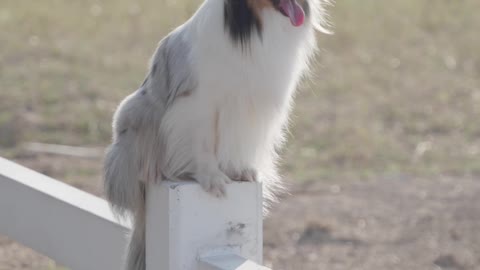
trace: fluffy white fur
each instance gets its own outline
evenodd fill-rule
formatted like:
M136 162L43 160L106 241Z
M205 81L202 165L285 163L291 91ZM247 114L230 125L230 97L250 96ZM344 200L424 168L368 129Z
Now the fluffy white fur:
M267 202L273 200L276 191L281 187L276 166L278 148L284 143L284 134L295 89L306 68L315 48L314 29L322 29L324 16L321 4L310 1L312 14L302 27L295 27L279 12L271 8L264 8L260 14L263 28L262 39L253 34L246 48L242 49L229 38L224 25L224 0L206 0L192 18L162 41L153 59L150 73L142 87L123 101L114 115L114 141L107 152L105 164L105 186L108 199L119 213L132 212L135 218L135 226L131 241L127 265L128 270L141 270L145 269L144 254L144 200L146 183L167 178L175 180L192 179L198 181L205 190L216 196L225 196L225 185L234 180L263 182Z
M198 86L191 96L179 99L165 114L161 126L161 131L167 142L165 155L175 157L174 168L182 167L195 173L195 179L201 183L204 188L218 195L222 195L225 183L229 182L228 176L241 175L244 170L253 170L259 173L258 180L265 181L266 190L278 180L274 164L276 159L275 148L283 142L282 130L286 122L293 92L301 73L304 69L314 41L312 28L306 27L295 29L287 20L272 9L263 11L264 24L263 41L256 37L252 38L250 50L245 52L236 47L224 33L223 22L223 6L216 1L207 1L183 30L189 44L195 44L191 50L191 59L192 71L197 77ZM165 175L174 176L174 171ZM216 139L219 146L214 147Z

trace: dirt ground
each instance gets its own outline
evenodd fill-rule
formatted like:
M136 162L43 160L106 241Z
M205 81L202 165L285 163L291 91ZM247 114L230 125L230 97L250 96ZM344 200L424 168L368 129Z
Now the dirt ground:
M303 269L354 270L396 270L457 269L455 270L480 269L480 182L476 179L413 179L406 176L401 176L365 182L348 182L336 184L318 182L300 187L290 196L282 201L267 220L265 226L265 259L274 269L283 270Z
M407 270L447 269L456 270L480 269L480 181L476 179L416 179L405 176L400 176L368 181L313 182L291 187L290 195L282 197L280 203L275 206L265 222L264 241L265 264L275 270L362 270ZM0 270L60 269L53 262L3 237L0 237Z

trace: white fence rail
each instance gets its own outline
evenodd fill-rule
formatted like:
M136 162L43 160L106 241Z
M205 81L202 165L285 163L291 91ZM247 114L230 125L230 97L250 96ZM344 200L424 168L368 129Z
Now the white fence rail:
M94 196L4 159L0 158L0 233L5 235L37 251L74 270L95 270L122 269L122 257L125 249L127 228L119 224L112 215L106 202Z
M165 182L149 190L147 206L147 270L265 270L269 269L256 263L262 262L262 198L261 185L254 183L237 183L228 186L226 199L216 199L203 192L197 183ZM115 220L106 202L101 199L2 158L0 158L0 233L36 250L73 270L116 270L123 269L123 259L129 228L128 224L122 224Z

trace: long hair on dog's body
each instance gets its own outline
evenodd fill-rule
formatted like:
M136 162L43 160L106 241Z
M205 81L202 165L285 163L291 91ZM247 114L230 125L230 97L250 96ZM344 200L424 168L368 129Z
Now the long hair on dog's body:
M113 128L113 142L107 151L105 162L105 192L115 211L121 215L131 213L135 221L127 257L127 270L145 270L145 191L149 183L163 180L197 180L205 190L218 197L225 196L225 185L232 181L259 181L263 183L266 202L274 200L275 194L281 187L276 167L278 148L284 143L284 134L295 88L307 67L315 48L314 30L323 30L325 16L321 0L206 0L193 17L162 40L152 60L150 70L142 86L122 102L114 115Z

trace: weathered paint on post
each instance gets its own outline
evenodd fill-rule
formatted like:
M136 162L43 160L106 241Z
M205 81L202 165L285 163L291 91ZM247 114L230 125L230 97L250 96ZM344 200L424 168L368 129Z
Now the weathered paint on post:
M241 269L250 270L263 269L259 265L262 261L262 196L261 183L232 183L227 186L227 194L225 198L218 199L203 191L197 183L191 182L164 182L154 186L150 186L147 198L147 270L172 270L223 269ZM223 265L228 268L215 268L215 264L219 267ZM227 260L220 264L217 260ZM237 268L231 266L237 264ZM250 268L239 268L244 267L250 266Z

